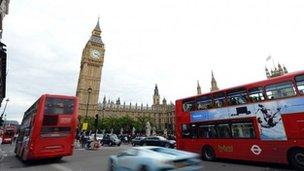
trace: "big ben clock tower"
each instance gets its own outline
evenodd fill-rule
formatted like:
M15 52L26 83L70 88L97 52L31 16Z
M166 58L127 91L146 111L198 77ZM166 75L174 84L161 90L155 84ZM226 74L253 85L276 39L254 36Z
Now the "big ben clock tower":
M99 19L96 26L94 29L90 38L86 44L83 50L82 55L80 67L80 71L78 81L76 96L79 97L79 115L84 116L94 116L97 111L99 94L102 68L104 60L104 51L105 53L104 45L101 38L101 30L99 24Z

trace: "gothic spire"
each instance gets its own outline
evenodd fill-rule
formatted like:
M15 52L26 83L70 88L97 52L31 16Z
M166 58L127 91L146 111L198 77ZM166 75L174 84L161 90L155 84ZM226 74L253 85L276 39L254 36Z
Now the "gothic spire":
M212 77L211 80L211 87L210 91L214 91L219 90L218 85L217 87L217 83L214 77L213 70L211 72Z
M157 84L155 86L153 98L153 105L159 105L160 103L160 97L158 89Z
M201 88L199 83L199 79L197 82L197 94L201 94Z
M155 85L154 94L155 96L159 96L158 88L157 84Z
M92 32L92 34L89 41L95 43L102 45L103 45L103 43L101 39L101 32L102 32L100 28L99 21L99 17L96 25Z

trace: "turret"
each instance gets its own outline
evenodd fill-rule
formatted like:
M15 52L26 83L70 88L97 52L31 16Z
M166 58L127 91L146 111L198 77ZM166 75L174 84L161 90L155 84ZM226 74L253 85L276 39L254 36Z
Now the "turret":
M213 71L211 71L212 76L211 81L211 90L210 88L211 92L214 91L219 90L218 85L217 87L217 83L214 77Z
M199 79L197 82L197 93L198 95L201 94L201 88L199 83Z

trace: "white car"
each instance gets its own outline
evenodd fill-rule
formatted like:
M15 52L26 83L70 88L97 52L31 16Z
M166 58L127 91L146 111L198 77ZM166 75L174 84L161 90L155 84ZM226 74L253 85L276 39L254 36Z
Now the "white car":
M110 156L109 161L109 170L112 171L157 171L161 170L180 171L199 171L203 168L200 165L200 160L198 154L172 149L162 147L150 146L145 146L143 147L134 147L127 150L117 155Z

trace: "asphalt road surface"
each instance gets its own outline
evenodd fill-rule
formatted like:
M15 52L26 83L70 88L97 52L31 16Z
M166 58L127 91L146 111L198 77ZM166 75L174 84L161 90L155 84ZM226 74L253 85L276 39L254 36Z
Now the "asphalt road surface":
M82 149L75 149L74 155L69 157L65 157L59 161L48 161L50 160L37 161L26 164L20 161L13 153L14 145L2 145L2 149L4 152L4 156L2 160L0 159L0 171L106 171L108 167L108 158L110 155L117 154L122 151L132 146L128 145L123 145L119 147L102 147L102 149L95 151L86 150ZM286 165L273 164L265 163L259 163L245 162L226 160L221 160L216 162L210 162L202 161L202 170L219 171L278 171L283 171L292 170L292 168Z

